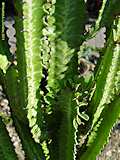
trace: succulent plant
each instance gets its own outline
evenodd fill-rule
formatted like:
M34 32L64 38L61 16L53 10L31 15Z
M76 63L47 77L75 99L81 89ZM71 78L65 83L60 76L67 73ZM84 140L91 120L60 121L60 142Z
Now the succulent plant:
M3 89L1 92L8 100L11 113L11 118L16 131L20 139L21 144L25 154L25 159L34 160L48 159L53 160L95 160L97 156L108 141L110 132L114 124L117 120L120 114L120 38L120 12L119 0L102 0L101 7L97 21L86 30L88 19L87 2L83 0L21 0L15 0L10 2L2 0L0 4L0 83ZM0 135L0 158L3 160L10 160L19 159L17 156L6 128L7 118L0 110ZM91 42L102 29L103 33L103 45L91 45Z

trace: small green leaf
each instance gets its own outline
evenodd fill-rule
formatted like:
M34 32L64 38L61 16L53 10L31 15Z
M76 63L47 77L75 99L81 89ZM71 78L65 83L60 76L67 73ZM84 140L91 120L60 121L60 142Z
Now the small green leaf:
M89 120L89 116L83 112L81 114L79 111L79 116L85 120L88 121Z
M1 55L0 53L0 67L3 71L5 74L8 66L8 61L6 56L5 55Z

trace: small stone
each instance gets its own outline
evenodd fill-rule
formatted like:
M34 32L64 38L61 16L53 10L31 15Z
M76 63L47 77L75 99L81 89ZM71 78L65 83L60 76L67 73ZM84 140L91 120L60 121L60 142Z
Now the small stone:
M8 100L7 99L3 99L0 103L1 106L7 106L8 104Z
M106 155L110 157L112 154L112 153L113 152L109 151L105 153L107 154Z

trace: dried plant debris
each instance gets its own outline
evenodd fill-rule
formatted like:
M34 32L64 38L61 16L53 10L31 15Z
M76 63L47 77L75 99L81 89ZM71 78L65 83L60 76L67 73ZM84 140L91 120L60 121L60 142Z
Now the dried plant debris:
M84 76L91 72L93 72L95 68L95 65L89 61L84 58L80 58L78 69L79 72L81 76Z
M84 42L83 43L82 47L80 47L80 51L78 53L78 70L80 74L80 76L87 77L88 77L88 79L93 75L95 68L100 57L100 50L104 48L105 47L106 39L106 28L105 27L101 28L94 36L94 37L89 39ZM89 28L86 28L89 27L87 24L85 28L89 30Z
M17 133L13 124L12 117L11 119L11 114L8 100L6 98L5 93L4 95L2 87L0 84L0 115L2 118L6 126L6 128L8 132L12 142L15 148L15 151L17 155L19 160L24 160L25 158L25 154L22 148L21 140L20 139Z

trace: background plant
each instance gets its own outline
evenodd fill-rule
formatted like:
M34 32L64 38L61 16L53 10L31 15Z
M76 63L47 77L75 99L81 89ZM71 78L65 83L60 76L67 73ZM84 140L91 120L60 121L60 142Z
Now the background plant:
M11 111L11 116L13 123L20 138L23 149L25 153L25 158L31 160L35 159L68 160L76 159L87 160L94 160L108 140L110 131L120 114L120 99L119 97L120 91L120 19L119 14L120 8L118 4L120 0L103 0L101 9L96 23L92 25L88 32L84 29L87 22L87 15L86 2L83 0L33 0L26 0L22 1L18 0L14 0L14 2L4 1L0 2L1 7L0 16L0 32L3 33L4 18L9 17L14 17L15 23L10 27L15 27L16 33L16 44L17 48L16 53L11 54L8 43L7 35L3 39L3 34L0 35L0 82L8 100ZM1 133L0 146L0 153L1 159L17 159L17 157L10 139L5 127L7 117L1 114L0 125ZM79 70L81 58L86 55L86 51L89 56L93 52L99 52L100 57L94 72L89 72L83 75ZM106 27L106 42L103 49L85 45L85 42L95 36L102 27ZM10 11L11 8L15 10Z

